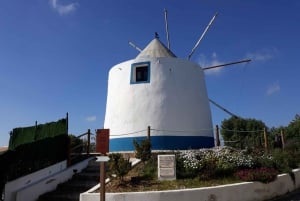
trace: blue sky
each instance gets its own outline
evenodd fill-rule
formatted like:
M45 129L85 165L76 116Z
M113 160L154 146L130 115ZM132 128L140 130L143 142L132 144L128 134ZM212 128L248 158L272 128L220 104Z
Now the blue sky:
M300 17L300 0L285 0L255 0L248 1L238 0L199 0L179 1L167 0L161 1L115 0L0 0L0 146L8 145L9 131L16 127L31 126L37 121L41 123L58 120L69 113L69 132L78 135L85 132L89 128L93 130L103 126L105 112L108 72L111 67L121 62L134 58L139 53L127 44L129 39L142 49L154 38L154 32L159 32L161 41L166 43L163 9L167 8L168 12L171 49L178 57L186 58L213 15L219 11L218 16L191 59L204 67L248 58L252 59L251 63L224 68L214 71L206 72L206 82L209 97L239 116L259 119L266 123L268 127L286 126L299 111L300 97L297 90L300 85L299 55ZM211 107L214 125L221 123L228 115L212 105Z

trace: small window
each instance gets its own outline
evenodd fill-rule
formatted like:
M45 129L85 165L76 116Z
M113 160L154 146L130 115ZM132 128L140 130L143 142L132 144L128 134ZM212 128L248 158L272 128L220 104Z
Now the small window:
M136 82L144 82L148 80L148 66L144 66L140 67L136 67Z
M131 84L145 83L149 83L150 81L150 62L143 62L141 63L136 63L132 64L131 73Z

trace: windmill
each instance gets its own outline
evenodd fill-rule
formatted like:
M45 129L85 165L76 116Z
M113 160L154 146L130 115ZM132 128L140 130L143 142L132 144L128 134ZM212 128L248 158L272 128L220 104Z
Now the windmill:
M133 42L129 41L130 45L140 53L134 58L117 64L110 69L108 79L107 101L105 114L104 127L110 129L110 151L134 151L133 141L143 140L147 136L151 136L152 150L181 150L205 148L209 148L214 146L214 131L211 114L210 102L232 116L237 116L214 101L208 98L206 85L203 72L211 69L243 63L251 61L249 59L231 62L215 66L211 66L203 68L196 63L190 60L193 54L196 50L218 14L215 14L207 26L189 55L185 58L179 58L171 51L170 36L168 29L168 21L167 10L165 10L165 22L167 45L165 45L161 42L157 33L150 43L143 49L136 46ZM147 131L152 133L148 135Z

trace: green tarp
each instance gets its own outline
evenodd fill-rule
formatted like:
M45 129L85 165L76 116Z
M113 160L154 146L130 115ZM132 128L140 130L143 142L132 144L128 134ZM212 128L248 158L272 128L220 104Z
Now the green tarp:
M54 122L47 123L29 127L17 128L13 129L10 134L9 149L9 150L13 150L17 147L21 145L30 143L48 138L49 138L61 135L67 135L67 129L68 125L67 119L61 119L61 120Z

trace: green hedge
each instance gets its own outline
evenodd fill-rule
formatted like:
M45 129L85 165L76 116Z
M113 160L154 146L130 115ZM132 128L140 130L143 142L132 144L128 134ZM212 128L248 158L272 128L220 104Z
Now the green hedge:
M57 163L67 159L68 155L69 139L68 135L61 135L50 138L48 138L31 143L25 144L19 146L14 150L9 150L4 153L0 155L0 196L4 187L6 182L10 181L23 176Z
M62 119L55 122L53 122L27 127L15 128L11 131L10 136L9 146L9 150L13 150L17 148L19 146L25 144L30 143L48 138L57 136L67 134L67 128L68 124L67 119Z

